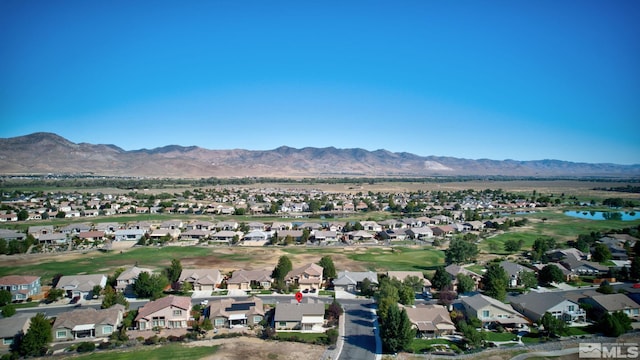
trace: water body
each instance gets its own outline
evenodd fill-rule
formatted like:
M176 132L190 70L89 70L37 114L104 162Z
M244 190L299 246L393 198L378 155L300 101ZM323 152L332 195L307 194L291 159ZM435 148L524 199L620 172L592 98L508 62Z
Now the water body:
M600 211L565 211L564 214L568 216L584 219L595 220L618 220L627 221L636 220L640 219L640 213L632 211L628 212L618 211L612 211L608 212Z

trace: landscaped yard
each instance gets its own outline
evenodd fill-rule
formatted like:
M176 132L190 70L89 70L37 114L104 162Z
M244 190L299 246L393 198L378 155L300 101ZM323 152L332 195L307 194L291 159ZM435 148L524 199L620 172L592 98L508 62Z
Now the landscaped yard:
M282 332L278 331L276 335L278 339L289 340L287 339L297 338L309 343L319 342L323 342L326 337L325 333L312 333L290 332Z
M487 341L508 341L517 340L517 335L510 333L487 332L486 332L485 331Z
M409 348L409 352L418 353L422 353L431 349L435 345L447 345L451 348L455 349L458 345L451 341L446 339L416 339L418 338L412 340Z

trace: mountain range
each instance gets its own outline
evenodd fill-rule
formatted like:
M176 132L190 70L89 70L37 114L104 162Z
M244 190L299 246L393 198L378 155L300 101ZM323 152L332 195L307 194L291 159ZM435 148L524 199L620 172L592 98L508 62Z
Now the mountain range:
M169 177L194 178L219 177L338 177L361 176L371 177L414 176L515 176L538 177L618 177L627 178L640 176L640 164L630 165L580 163L556 160L517 161L513 160L466 159L436 156L421 156L404 152L391 152L386 150L340 149L332 147L320 148L307 147L300 149L284 146L271 150L262 151L237 149L229 150L212 150L194 146L185 147L176 145L170 145L158 148L126 151L114 145L74 143L56 134L40 132L24 136L0 139L0 175L25 174L88 174L110 176Z

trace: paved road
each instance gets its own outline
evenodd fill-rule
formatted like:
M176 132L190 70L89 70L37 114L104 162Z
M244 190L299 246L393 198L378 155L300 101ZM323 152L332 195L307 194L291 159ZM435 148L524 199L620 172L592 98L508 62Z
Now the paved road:
M376 359L377 342L376 338L377 332L374 331L374 325L376 325L372 311L374 303L370 300L341 300L345 313L345 336L344 343L339 360L348 360L352 359L357 360L372 359Z

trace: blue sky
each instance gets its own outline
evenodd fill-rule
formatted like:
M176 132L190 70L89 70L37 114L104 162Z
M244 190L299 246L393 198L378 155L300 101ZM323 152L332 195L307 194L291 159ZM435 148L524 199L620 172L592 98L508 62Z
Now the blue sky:
M640 20L640 1L421 1L146 1L40 1L0 0L0 137L13 137L40 131L54 132L75 142L114 144L128 150L169 145L196 145L211 149L272 149L279 146L381 149L425 155L522 160L555 159L583 162L640 163Z

